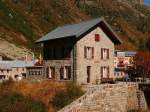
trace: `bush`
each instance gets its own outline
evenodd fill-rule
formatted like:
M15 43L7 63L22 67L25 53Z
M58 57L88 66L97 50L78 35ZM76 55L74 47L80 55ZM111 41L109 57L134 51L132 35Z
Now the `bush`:
M47 112L46 108L44 104L40 102L32 100L31 98L22 96L22 95L15 93L6 93L8 94L4 93L6 94L1 93L0 98L0 112Z
M76 84L72 82L73 83L68 83L65 90L61 90L56 93L52 100L52 104L56 109L60 109L64 107L75 100L76 99L83 95L84 93L81 88L82 87L77 86Z
M130 112L142 112L138 110L129 110L131 111L127 111Z
M123 77L124 78L116 78L115 81L125 81L127 79Z

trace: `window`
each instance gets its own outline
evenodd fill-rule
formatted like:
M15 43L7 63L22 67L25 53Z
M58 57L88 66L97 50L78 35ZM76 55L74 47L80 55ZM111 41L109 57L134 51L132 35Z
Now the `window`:
M105 48L101 48L101 59L105 59L103 60L109 59L109 49Z
M84 50L84 58L91 59L95 58L94 57L94 47L86 47L85 45Z
M121 77L123 75L122 71L121 73Z
M60 70L60 78L62 81L62 79L66 80L70 80L71 78L71 66L63 66L65 67L61 67Z
M67 79L70 80L71 78L71 66L65 66Z
M55 67L49 66L51 67L47 67L46 72L47 77L46 75L46 77L50 79L53 78L55 78Z
M98 42L100 41L100 35L99 34L95 34L95 41Z
M87 83L90 83L91 78L90 80L91 76L91 66L87 66Z
M49 77L49 67L46 67L46 75L48 79Z
M109 66L105 67L107 66L102 66L101 69L101 78L109 78L110 73L110 69Z
M38 75L41 75L41 71L38 71Z
M16 68L16 71L19 71L19 68Z
M119 72L117 74L119 77Z
M32 71L29 71L29 75L32 75Z

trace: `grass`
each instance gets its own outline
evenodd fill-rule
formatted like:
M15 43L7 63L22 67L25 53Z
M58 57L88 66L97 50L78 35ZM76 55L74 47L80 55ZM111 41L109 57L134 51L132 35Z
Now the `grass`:
M61 108L68 104L82 95L83 93L80 87L76 85L75 84L55 81L46 81L36 82L28 81L14 82L11 80L9 81L7 81L2 84L0 84L0 109L3 107L2 109L4 109L7 111L1 110L0 111L0 112L56 112L59 107L59 109ZM60 103L61 102L65 104L58 106L56 105ZM64 94L60 94L63 90ZM13 111L8 111L12 108ZM17 109L23 108L19 111ZM64 103L66 101L68 103ZM57 98L57 103L56 101Z
M47 109L46 109L44 104L42 102L38 102L33 100L29 97L26 97L16 93L10 93L6 94L2 93L4 94L1 93L0 98L0 112L47 112Z
M83 95L84 93L81 88L82 87L78 86L74 83L68 83L66 87L66 90L61 90L56 93L52 100L52 102L51 102L54 107L58 110L64 107L72 102L76 99Z

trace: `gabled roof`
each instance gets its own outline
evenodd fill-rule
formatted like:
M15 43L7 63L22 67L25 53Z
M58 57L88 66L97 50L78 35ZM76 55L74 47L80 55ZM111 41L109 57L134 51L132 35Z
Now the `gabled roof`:
M101 25L104 27L102 28L103 30L108 36L115 44L120 44L121 42L119 38L113 31L103 18L96 18L98 19L94 19L86 21L76 24L67 25L59 27L49 33L38 40L37 39L36 43L43 43L43 42L55 39L70 37L74 37L77 38L81 36L85 33L87 32L94 27L98 25L101 23L102 23ZM106 32L104 31L107 30Z

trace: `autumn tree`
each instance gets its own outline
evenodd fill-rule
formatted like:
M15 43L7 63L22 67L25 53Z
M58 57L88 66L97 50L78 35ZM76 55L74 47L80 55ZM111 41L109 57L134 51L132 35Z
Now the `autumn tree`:
M137 75L143 77L143 78L150 77L150 52L146 51L148 52L139 52L135 55L134 59L136 71Z

